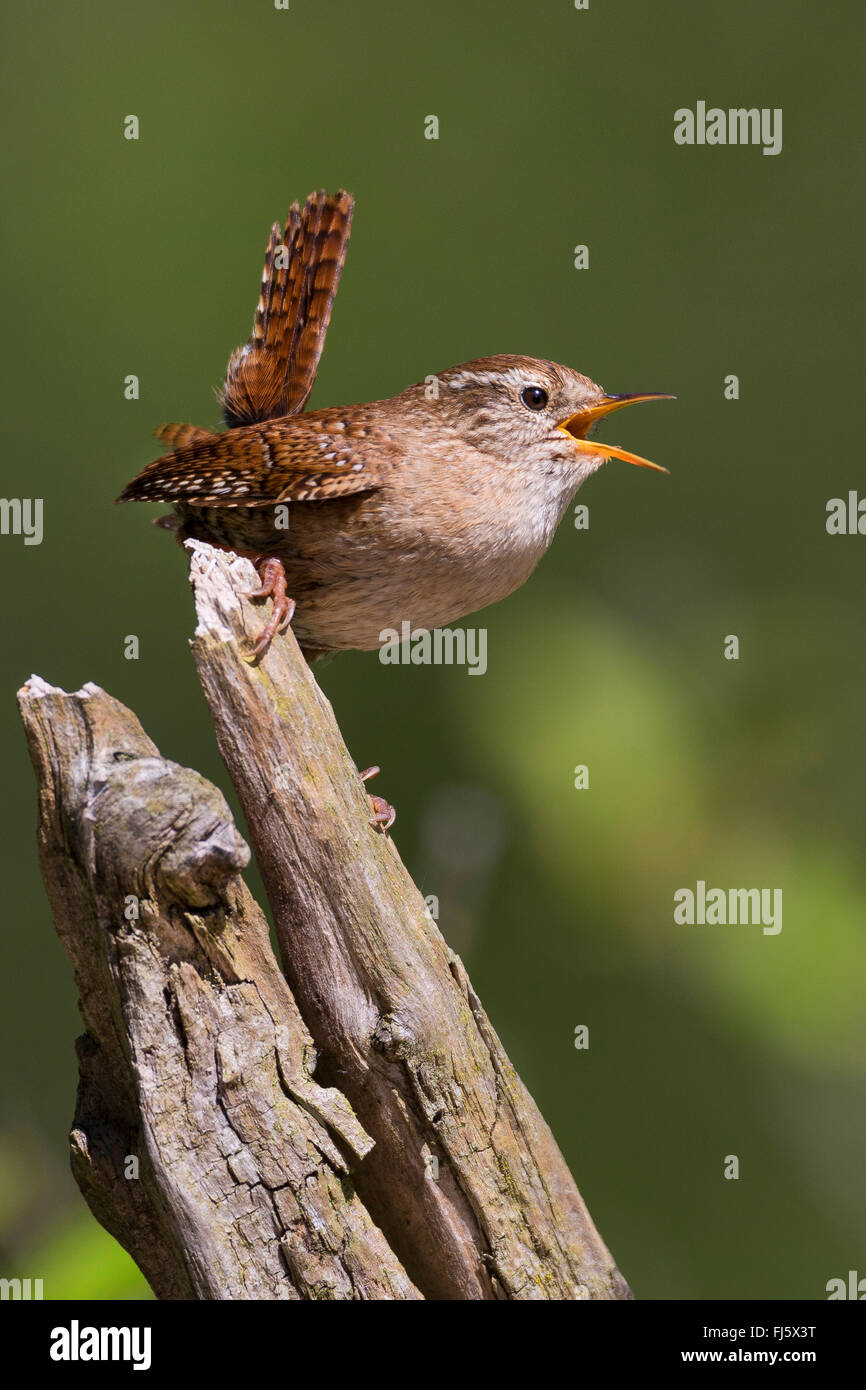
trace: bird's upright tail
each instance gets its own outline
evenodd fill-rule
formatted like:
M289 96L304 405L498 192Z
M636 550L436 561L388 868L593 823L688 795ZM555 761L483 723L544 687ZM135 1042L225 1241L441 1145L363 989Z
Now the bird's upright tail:
M309 196L302 210L293 202L283 231L277 222L273 225L268 242L260 296L250 340L231 355L220 397L225 423L231 428L302 410L312 390L348 245L354 201L350 195L342 191L330 196L320 191Z

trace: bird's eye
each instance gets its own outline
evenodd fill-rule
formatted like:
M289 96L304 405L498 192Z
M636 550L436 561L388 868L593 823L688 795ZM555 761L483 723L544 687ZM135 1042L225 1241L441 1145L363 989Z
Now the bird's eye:
M538 386L527 386L521 393L521 400L526 407L534 411L544 409L548 403L548 393L542 388Z

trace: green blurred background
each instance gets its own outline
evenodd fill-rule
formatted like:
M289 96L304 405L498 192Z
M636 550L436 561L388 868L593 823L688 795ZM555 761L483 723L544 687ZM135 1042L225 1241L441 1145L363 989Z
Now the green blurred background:
M526 588L476 621L489 627L489 673L480 680L457 668L383 668L373 654L346 654L319 671L358 765L382 764L377 790L398 806L395 842L424 892L440 897L440 928L463 957L503 1041L556 1133L599 1227L639 1298L824 1297L827 1279L866 1269L864 1063L864 538L826 535L826 500L863 485L857 296L863 204L853 187L859 149L859 74L849 62L863 14L858 4L609 0L413 4L341 1L101 3L6 10L2 264L5 495L45 498L44 544L0 537L5 597L2 1008L0 1275L44 1277L46 1297L140 1297L146 1289L133 1265L90 1216L67 1171L66 1138L75 1096L76 995L37 874L33 783L12 694L32 671L70 690L91 679L131 706L163 752L229 788L187 648L192 612L181 551L148 523L161 509L111 505L123 484L159 451L150 431L166 419L217 425L215 394L229 351L248 334L269 223L312 189L346 187L357 195L355 229L313 405L372 399L477 354L520 351L570 363L614 391L673 390L679 401L619 416L602 434L670 467L670 479L613 463L584 488L590 530L566 522ZM698 880L784 889L784 931L674 925L673 892ZM697 103L784 108L784 152L674 145L673 111ZM740 661L722 659L727 633L740 636ZM124 400L125 374L140 376L141 400ZM590 766L590 790L573 789L574 765ZM137 144L121 138L128 113L142 123ZM723 1180L726 1154L740 1156L740 1180ZM573 269L575 244L589 245L590 269ZM124 660L123 638L140 636L140 660ZM740 400L723 399L727 374L740 376ZM590 1026L590 1050L574 1050L576 1025ZM426 115L440 117L440 140L424 140Z

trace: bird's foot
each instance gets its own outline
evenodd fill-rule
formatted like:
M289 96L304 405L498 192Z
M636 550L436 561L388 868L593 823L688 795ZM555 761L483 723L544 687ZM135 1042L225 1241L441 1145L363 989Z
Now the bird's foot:
M375 828L380 829L384 834L388 831L396 819L396 811L384 798L368 793L374 813L370 823ZM360 773L361 781L365 782L375 776L380 772L379 766L375 765Z
M266 654L275 636L288 628L296 611L296 601L287 595L287 579L282 561L274 556L255 554L249 556L256 568L261 582L259 589L247 592L246 597L253 599L272 598L272 614L254 645L251 659L256 662Z

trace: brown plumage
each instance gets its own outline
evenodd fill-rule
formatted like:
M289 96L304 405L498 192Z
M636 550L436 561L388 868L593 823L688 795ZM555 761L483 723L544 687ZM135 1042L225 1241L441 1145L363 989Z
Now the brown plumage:
M119 500L182 502L191 506L235 508L272 505L279 502L323 500L376 487L388 458L371 451L371 442L376 442L377 426L372 417L363 422L357 418L358 406L347 409L331 408L217 433L193 430L194 438L147 466L125 489Z
M267 249L260 296L250 340L231 355L221 396L225 424L234 427L301 411L312 390L348 245L354 202L350 195L341 191L333 198L320 191L309 196L301 213L297 202L291 206L283 233L278 223L273 224Z
M219 437L214 432L206 429L188 424L178 423L167 423L155 429L154 434L162 443L169 444L176 450L195 444Z
M175 449L144 468L117 499L174 503L182 532L254 556L263 580L259 596L273 598L273 612L256 649L260 655L288 619L308 656L342 648L376 648L407 620L413 628L437 628L504 597L525 581L552 539L555 529L581 483L611 456L652 467L646 460L587 438L599 419L640 397L610 397L589 378L556 363L520 356L492 356L450 368L389 399L298 414L311 391L349 236L353 200L345 192L330 198L320 193L291 208L283 235L275 223L268 245L262 291L251 339L230 358L222 399L228 429L221 434L182 425L164 426L157 434Z

